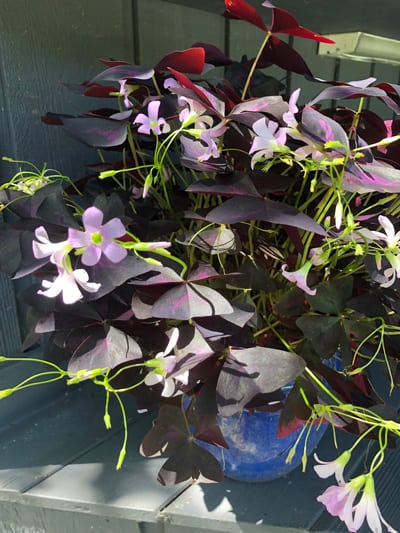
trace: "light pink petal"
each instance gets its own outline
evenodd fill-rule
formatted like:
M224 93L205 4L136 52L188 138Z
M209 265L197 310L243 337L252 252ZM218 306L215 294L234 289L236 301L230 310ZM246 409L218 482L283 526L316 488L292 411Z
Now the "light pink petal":
M176 345L178 341L179 337L179 329L177 328L173 328L168 344L164 352L164 355L168 355L173 349Z
M68 241L71 246L75 248L80 248L89 245L91 241L90 240L90 235L87 233L73 228L69 228L68 231Z
M144 382L148 387L154 386L162 382L163 378L160 374L157 374L153 372L151 372L146 375Z
M83 296L73 276L69 275L65 275L63 280L62 299L65 304L71 304L75 303L80 300Z
M124 226L119 218L113 218L105 224L104 225L101 232L104 237L112 238L116 238L124 236L126 232L126 230Z
M96 207L92 206L84 211L82 217L82 221L86 231L90 232L90 233L99 231L102 225L104 216L102 211Z
M160 394L164 397L171 397L174 395L176 388L173 379L166 379L164 383L164 387L162 393Z
M121 261L126 257L128 253L126 249L117 243L113 242L109 243L109 244L102 248L102 250L104 254L111 262L116 263L120 262ZM100 252L101 254L100 248L98 248Z
M82 263L87 266L92 266L96 265L99 261L102 253L102 250L100 246L97 246L93 244L90 244L83 253L81 257L82 257Z

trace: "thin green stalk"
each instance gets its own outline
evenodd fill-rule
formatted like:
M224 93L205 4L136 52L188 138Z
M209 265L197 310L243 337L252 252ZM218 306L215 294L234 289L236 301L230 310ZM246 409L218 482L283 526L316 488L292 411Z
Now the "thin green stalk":
M247 92L249 88L250 83L258 62L271 36L271 32L267 32L267 33L263 41L253 62L248 75L242 92L241 99L244 100Z

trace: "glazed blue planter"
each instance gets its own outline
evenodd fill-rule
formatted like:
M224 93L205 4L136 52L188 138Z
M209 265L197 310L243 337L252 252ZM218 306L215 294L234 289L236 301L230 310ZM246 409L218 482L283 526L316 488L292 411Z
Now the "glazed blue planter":
M227 450L214 447L208 447L220 462L227 477L241 481L252 482L264 482L284 476L299 466L301 461L307 431L301 438L297 445L296 451L290 463L286 463L287 455L299 436L301 429L283 438L277 438L278 424L281 411L273 412L252 412L244 411L228 417L218 416L218 423L229 446ZM307 453L311 453L315 448L329 425L314 426L310 431L307 443Z
M305 430L296 447L296 451L290 463L286 463L288 453L295 443L301 432L302 428L283 438L278 438L278 427L281 410L273 412L250 412L246 410L230 416L218 416L218 424L230 449L224 449L206 445L207 449L219 460L226 476L232 479L249 482L264 482L281 477L291 472L301 464L304 447L307 438L307 455L311 454L318 444L329 425L325 424L317 424L309 430ZM338 355L325 361L326 365L337 370L342 368L340 356ZM283 390L288 395L293 385L287 385Z

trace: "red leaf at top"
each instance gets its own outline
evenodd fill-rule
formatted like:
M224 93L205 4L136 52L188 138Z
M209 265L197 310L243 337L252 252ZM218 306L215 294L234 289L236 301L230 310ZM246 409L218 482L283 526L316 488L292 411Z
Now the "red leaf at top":
M297 21L290 13L285 10L274 7L268 0L261 4L265 7L272 8L272 20L270 29L271 33L283 33L312 40L329 44L333 44L336 42L299 25Z
M227 14L233 18L244 20L266 32L269 31L268 30L263 20L259 14L256 9L243 0L225 0L225 5Z
M159 63L155 66L155 70L166 70L169 68L182 72L193 74L201 74L203 71L205 60L205 50L201 47L195 47L180 51L175 51L168 54L161 59Z

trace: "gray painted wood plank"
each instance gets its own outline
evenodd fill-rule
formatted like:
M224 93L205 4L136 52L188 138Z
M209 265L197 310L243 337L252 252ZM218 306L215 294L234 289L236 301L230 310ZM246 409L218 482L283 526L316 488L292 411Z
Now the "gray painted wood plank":
M101 516L77 511L72 512L46 508L47 507L36 507L28 505L16 504L12 502L0 502L0 533L162 533L163 529L161 523L146 523L112 517Z
M96 386L89 384L65 390L61 396L57 395L53 402L46 403L41 410L34 412L2 433L0 444L0 494L2 499L7 499L11 493L21 493L50 475L78 456L112 436L121 426L121 418L114 402L112 402L110 414L112 418L113 429L108 431L104 428L103 418L104 393ZM118 435L115 448L110 449L110 460L115 466L119 451L117 444L122 442L122 436ZM129 414L137 417L132 397L127 398L126 403Z
M128 452L121 471L115 471L115 455L121 441L121 435L116 435L86 453L25 493L25 501L32 505L55 509L83 510L100 516L115 517L137 521L152 522L157 519L159 511L184 490L187 485L183 484L171 487L163 487L156 482L156 475L165 459L147 459L140 456L138 450L141 439L152 423L152 416L143 416L130 425Z

